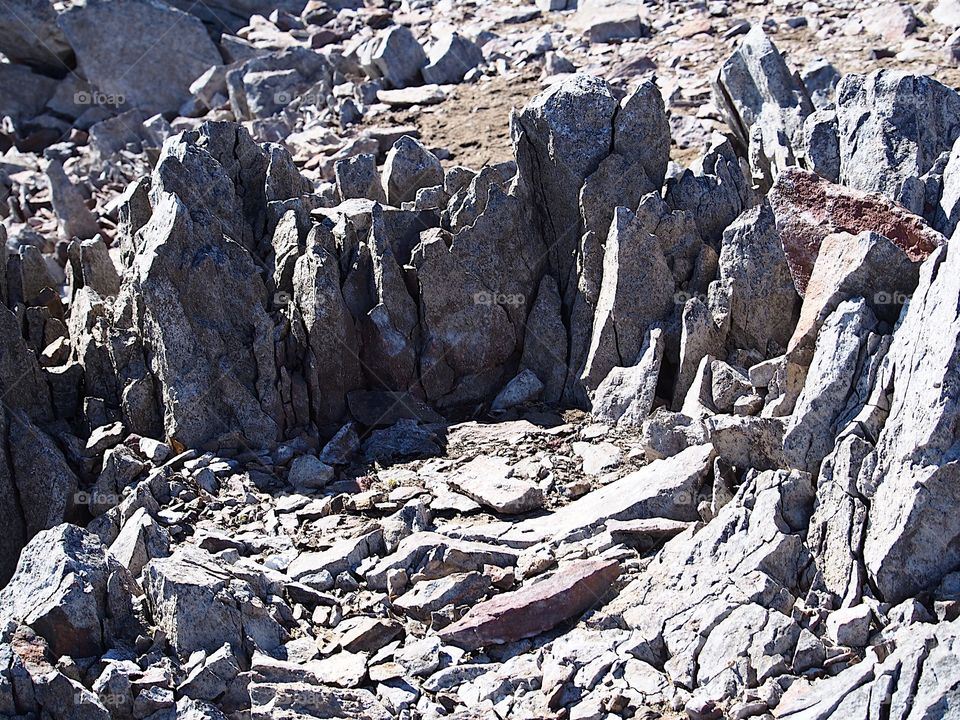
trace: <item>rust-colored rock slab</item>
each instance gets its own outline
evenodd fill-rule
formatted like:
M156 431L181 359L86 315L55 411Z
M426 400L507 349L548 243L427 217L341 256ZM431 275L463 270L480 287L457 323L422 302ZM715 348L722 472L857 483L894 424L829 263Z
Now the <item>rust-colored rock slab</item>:
M769 195L769 200L776 218L776 224L797 291L803 297L823 239L829 235L840 231L856 235L864 231L874 231L886 237L906 253L910 261L922 261L947 240L921 218L879 194L861 192L832 183L815 174L795 168L789 168L779 175Z
M512 642L538 635L583 612L596 603L603 596L620 573L619 561L594 559L569 564L551 577L499 596L475 606L460 619L440 632L441 638L446 642L468 649Z

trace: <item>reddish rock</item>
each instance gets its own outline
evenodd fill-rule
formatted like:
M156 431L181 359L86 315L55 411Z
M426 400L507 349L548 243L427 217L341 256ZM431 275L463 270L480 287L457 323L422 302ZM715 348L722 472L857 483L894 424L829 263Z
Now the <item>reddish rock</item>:
M937 247L945 243L945 238L919 217L879 194L862 192L832 183L813 173L789 167L779 175L769 195L769 201L776 217L776 224L797 291L803 297L823 239L832 233L845 232L855 236L864 231L874 231L888 238L913 261L923 261Z
M551 577L499 596L475 606L459 620L441 631L440 636L443 641L467 649L473 649L495 644L503 644L538 635L583 612L596 603L607 591L620 572L619 562L612 560L591 559L570 564Z

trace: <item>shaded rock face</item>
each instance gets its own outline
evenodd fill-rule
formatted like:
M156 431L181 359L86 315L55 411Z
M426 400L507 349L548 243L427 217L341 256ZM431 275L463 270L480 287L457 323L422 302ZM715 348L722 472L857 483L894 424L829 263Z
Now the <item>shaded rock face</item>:
M209 67L223 63L220 55L198 18L157 2L142 2L135 0L101 0L71 9L59 16L57 23L90 83L102 92L122 99L119 104L141 109L149 114L177 110L190 96L189 85ZM157 57L154 52L157 37L163 37L162 57ZM151 61L143 60L149 53Z

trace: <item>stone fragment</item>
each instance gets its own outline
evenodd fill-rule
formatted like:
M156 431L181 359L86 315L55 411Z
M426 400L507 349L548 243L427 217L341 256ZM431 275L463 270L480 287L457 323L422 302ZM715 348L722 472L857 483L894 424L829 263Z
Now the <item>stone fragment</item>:
M441 630L440 637L445 641L467 649L474 649L491 645L507 643L538 635L583 612L600 601L620 573L619 562L595 559L578 561L569 564L551 578L537 581L510 593L506 593L475 606L461 619Z

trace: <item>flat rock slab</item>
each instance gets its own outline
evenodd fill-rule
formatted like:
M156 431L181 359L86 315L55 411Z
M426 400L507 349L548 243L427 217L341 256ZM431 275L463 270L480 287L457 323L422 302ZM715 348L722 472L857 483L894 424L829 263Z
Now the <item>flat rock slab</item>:
M407 107L415 105L431 105L443 102L447 96L445 91L435 84L392 90L377 90L377 100L393 107Z
M715 454L712 444L693 446L670 458L655 461L641 469L588 494L545 517L534 518L515 524L502 535L503 541L523 544L538 542L551 537L559 537L598 526L609 520L632 520L657 517L686 521L698 520L695 498L703 479L710 470Z
M511 468L503 458L489 456L479 456L462 466L447 481L451 488L483 505L503 514L519 514L542 508L544 503L543 493L538 487L522 479L510 477Z
M474 607L458 621L439 632L442 641L467 649L474 649L490 645L508 643L538 635L583 612L600 600L620 574L619 561L594 559L572 563L551 577L494 598Z

